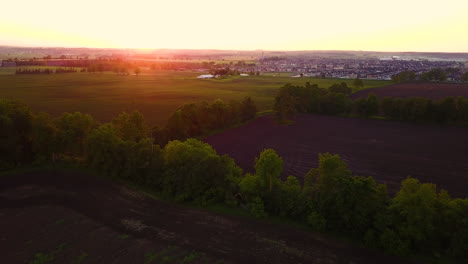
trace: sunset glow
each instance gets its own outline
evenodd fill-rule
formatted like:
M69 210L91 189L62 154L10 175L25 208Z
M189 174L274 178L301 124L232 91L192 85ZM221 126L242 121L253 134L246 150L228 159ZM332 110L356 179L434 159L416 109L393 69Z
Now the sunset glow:
M468 0L429 1L419 0L410 1L406 0L382 1L369 0L345 1L338 0L322 1L293 0L289 1L215 1L211 0L189 1L178 0L170 1L149 1L144 0L124 1L69 1L47 0L39 1L27 0L2 2L2 14L0 18L0 45L132 48L167 48L251 50L255 49L276 50L367 50L390 51L431 51L468 52Z

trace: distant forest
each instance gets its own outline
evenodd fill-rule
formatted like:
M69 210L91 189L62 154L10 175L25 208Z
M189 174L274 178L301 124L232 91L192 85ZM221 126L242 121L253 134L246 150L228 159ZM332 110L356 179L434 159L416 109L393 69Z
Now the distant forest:
M56 165L61 164L91 168L104 175L149 188L163 197L177 201L204 205L220 203L227 207L242 208L258 218L277 216L306 224L313 230L346 236L370 247L376 247L397 255L422 254L434 257L452 257L463 260L468 258L468 199L452 199L445 190L437 191L435 184L421 183L412 177L404 180L398 193L390 199L385 185L376 183L372 177L354 176L340 156L327 153L319 155L319 165L305 175L303 185L294 175L282 180L283 161L273 149L266 149L255 159L255 174L245 174L228 155L219 156L210 145L193 138L251 120L256 116L256 104L249 97L240 102L233 101L227 104L220 100L185 105L175 112L163 128L149 126L139 112L123 113L108 123L100 124L90 115L79 113L65 113L55 119L44 113L34 113L26 106L16 101L0 100L0 169L5 170L30 166ZM275 107L280 118L297 111L330 114L346 113L355 106L357 111L367 116L378 113L379 104L374 97L351 103L344 93L327 92L307 83L305 87L287 85L280 89ZM435 104L436 109L459 102L449 99L444 103ZM442 115L444 122L454 122L460 119L450 119L452 111ZM421 115L409 115L410 111L403 116L413 120Z

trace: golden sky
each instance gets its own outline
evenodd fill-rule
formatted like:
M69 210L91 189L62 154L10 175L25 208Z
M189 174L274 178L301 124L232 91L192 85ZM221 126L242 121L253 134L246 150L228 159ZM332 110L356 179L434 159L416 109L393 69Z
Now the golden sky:
M389 1L369 0L238 0L234 1L216 0L120 0L22 0L20 1L4 1L0 18L0 45L134 48L163 48L263 50L361 50L384 51L427 51L468 52L468 0L393 0Z

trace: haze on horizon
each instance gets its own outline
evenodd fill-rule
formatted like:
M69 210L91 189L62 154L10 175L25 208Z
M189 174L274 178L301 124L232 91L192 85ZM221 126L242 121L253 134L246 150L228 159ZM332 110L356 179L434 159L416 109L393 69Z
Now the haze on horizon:
M447 0L442 2L433 0L396 0L390 1L360 0L331 0L327 1L303 0L278 1L266 0L251 1L243 0L232 2L209 0L180 0L164 1L156 0L110 1L83 0L79 1L37 0L26 0L22 1L9 1L2 4L3 13L0 17L0 45L58 47L135 48L147 49L160 48L182 49L269 50L356 50L389 51L454 52L468 52L468 0Z

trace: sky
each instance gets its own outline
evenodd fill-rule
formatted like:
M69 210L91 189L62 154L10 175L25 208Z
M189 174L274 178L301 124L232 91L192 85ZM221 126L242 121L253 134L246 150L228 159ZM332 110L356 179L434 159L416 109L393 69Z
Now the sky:
M321 0L238 0L234 1L216 0L111 0L23 0L19 1L5 1L0 4L2 11L0 17L0 45L70 47L123 48L151 49L156 48L194 49L255 50L339 50L468 52L468 0Z

